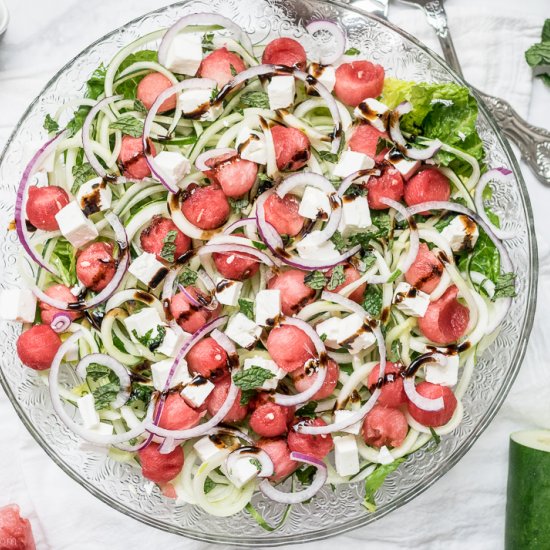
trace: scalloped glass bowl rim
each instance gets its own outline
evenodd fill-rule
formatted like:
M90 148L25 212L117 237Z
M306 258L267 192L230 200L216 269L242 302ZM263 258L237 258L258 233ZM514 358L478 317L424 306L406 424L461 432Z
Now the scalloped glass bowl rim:
M423 492L453 467L467 452L496 415L507 395L519 371L526 349L533 323L536 305L538 270L538 258L534 227L533 215L528 193L518 163L508 142L501 133L495 120L475 90L447 65L443 59L404 30L381 18L363 11L357 7L332 0L324 0L324 2L356 14L360 17L372 18L408 40L430 57L444 69L451 74L456 81L469 88L478 101L479 106L508 158L521 192L527 217L527 229L529 249L531 259L530 279L526 287L528 303L518 346L512 359L511 375L503 385L491 408L487 409L477 424L472 436L466 441L450 456L446 459L443 466L424 478L422 486L416 486L381 509L377 515L378 519L405 504ZM232 540L225 540L221 535L178 531L166 524L156 522L155 518L125 506L104 493L65 464L45 442L21 407L1 369L0 370L0 381L19 417L27 429L52 460L67 474L96 497L113 508L141 522L166 531L196 540L254 547L258 546L279 546L291 543L302 543L323 539L356 529L369 523L368 515L331 527L302 535L295 534L278 536L276 532L263 537L246 536ZM92 50L94 46L117 34L147 17L177 6L183 6L193 0L185 0L152 11L133 19L96 40L69 61L52 77L25 111L16 125L0 156L1 165L20 125L24 122L35 105L60 75L78 59Z

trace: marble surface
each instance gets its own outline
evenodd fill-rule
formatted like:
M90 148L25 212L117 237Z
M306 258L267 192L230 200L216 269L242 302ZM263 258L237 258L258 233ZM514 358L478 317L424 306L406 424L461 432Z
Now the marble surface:
M503 539L508 437L512 431L535 425L550 427L550 415L546 404L550 402L549 342L544 329L550 319L550 250L545 240L550 234L550 217L547 212L550 190L539 183L525 167L524 173L533 206L541 259L541 272L536 324L523 367L506 402L491 425L460 463L420 497L373 525L328 541L302 546L322 550L346 544L350 548L392 549L396 548L497 549L503 547ZM185 540L141 524L114 511L93 497L56 467L26 431L5 396L0 389L0 416L3 432L0 456L0 505L17 501L32 522L39 549L95 549L206 548L210 545ZM169 3L160 1L128 0L83 2L69 0L6 0L12 16L7 33L0 41L0 148L4 144L28 104L59 69L88 44L112 29L150 10ZM528 97L517 107L535 124L550 128L550 90L536 80ZM550 13L547 0L524 0L521 4L524 16L542 22ZM480 10L477 0L447 0L451 20ZM410 29L421 23L411 9L392 6L391 19ZM472 38L492 43L491 29L470 38L464 24L453 28L459 56L461 41ZM501 44L492 42L497 52L505 47L516 54L510 61L510 74L522 63L518 43ZM483 0L483 10L515 10L514 0ZM476 81L476 70L482 72L483 61L475 62L475 56L466 63L466 76ZM437 48L429 31L425 28L416 34ZM508 72L500 71L499 77L506 78Z

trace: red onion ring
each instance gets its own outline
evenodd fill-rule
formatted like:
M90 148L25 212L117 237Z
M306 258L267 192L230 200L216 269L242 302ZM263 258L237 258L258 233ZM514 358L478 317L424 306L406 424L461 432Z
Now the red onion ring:
M376 169L365 169L354 172L345 178L340 185L337 192L338 196L342 198L346 192L356 179L363 176L380 176L380 170Z
M206 163L208 160L219 157L225 155L232 154L237 155L238 153L236 149L230 148L219 148L217 149L212 149L204 152L199 155L196 160L195 163L196 168L201 171L207 171L211 169Z
M328 478L327 467L322 461L312 456L297 452L291 452L290 455L291 460L298 461L313 466L317 468L317 472L310 486L300 492L287 493L280 491L271 485L267 479L262 480L259 485L260 491L267 497L276 502L287 504L296 504L307 501L311 498L322 488Z
M93 120L98 112L108 105L123 98L124 97L120 95L107 97L97 102L91 109L86 117L82 127L82 142L85 155L89 163L99 177L104 178L109 175L98 160L93 151L90 141L90 131Z
M251 53L253 52L252 44L249 35L240 27L231 20L221 15L212 13L197 13L182 17L175 24L168 28L158 48L158 60L160 64L165 65L167 56L171 43L180 31L189 26L218 25L225 28L233 33L244 48Z
M70 317L67 313L59 312L54 315L50 324L51 328L57 333L63 333L68 329L72 322Z
M268 477L273 475L274 471L274 466L272 461L268 454L260 448L253 446L244 446L232 451L227 457L225 461L225 468L230 476L233 467L237 461L243 457L246 457L258 460L261 466L261 468L258 473L258 477Z
M244 218L239 220L238 220L227 227L223 232L223 234L228 235L229 235L239 228L251 225L256 225L256 218Z
M204 306L198 300L194 298L190 292L188 292L184 286L180 284L178 284L178 288L180 292L182 292L185 296L188 302L198 308L202 308Z
M58 274L57 270L47 262L44 259L34 248L30 242L24 216L26 208L27 191L31 178L36 172L38 168L42 163L55 149L59 141L66 136L67 130L65 129L47 142L36 152L25 168L22 175L16 195L15 212L16 231L20 242L28 255L35 262L42 268L54 274Z
M268 255L254 247L236 244L231 244L207 244L198 249L197 254L198 256L202 256L215 253L219 253L230 254L235 252L238 253L251 255L257 258L258 260L271 267L275 265L272 259Z
M495 182L499 185L503 185L507 184L509 180L513 178L513 173L509 170L505 168L498 168L487 171L484 175L482 175L477 184L475 194L475 205L479 215L491 228L496 237L503 240L514 238L515 234L511 232L503 230L495 226L489 219L485 211L483 196L484 190L488 183Z
M178 192L177 182L171 182L162 176L150 151L148 144L148 140L152 127L153 122L158 110L165 100L176 93L186 89L196 89L215 88L216 82L210 79L202 78L191 78L180 82L163 91L157 98L149 110L144 123L144 129L142 139L143 149L147 163L154 177L158 179L160 183L166 187L168 191L174 194Z
M59 389L59 374L60 366L64 356L83 334L81 330L71 335L59 348L51 364L49 375L49 389L53 407L56 413L66 426L83 439L97 445L113 445L122 443L128 441L137 437L144 433L146 424L150 419L150 415L143 420L140 425L122 434L113 434L111 435L101 434L85 428L73 420L66 411L60 396Z
M287 395L280 393L273 394L274 402L280 405L289 407L303 403L311 399L323 385L327 374L327 366L325 361L320 361L318 365L317 376L312 385L307 389L300 393L292 395ZM326 354L326 349L324 344L314 329L306 322L300 319L291 317L287 317L278 323L280 326L289 325L293 326L301 330L311 339L319 359Z
M97 363L106 367L115 373L119 380L121 388L112 404L112 408L118 408L124 405L130 397L131 383L130 375L127 370L122 364L112 357L106 354L100 353L94 353L88 355L81 360L76 367L76 372L80 378L85 380L87 376L87 367L93 363Z
M299 269L311 271L314 270L330 269L357 253L360 249L359 244L328 263L322 260L308 260L286 253L282 239L273 226L266 221L264 205L266 200L273 192L273 190L268 190L258 197L256 204L256 212L258 228L261 238L273 254L286 264Z
M444 402L442 397L438 397L434 399L423 396L417 392L414 377L404 377L404 390L409 400L418 408L425 411L438 411L444 408Z
M334 122L334 129L332 133L332 153L338 153L342 137L342 123L340 113L335 99L326 87L319 82L310 83L311 76L304 72L298 69L280 65L274 65L262 64L248 69L239 73L220 90L217 97L212 101L217 101L220 97L223 98L236 87L248 80L256 76L287 75L291 74L296 78L309 85L316 90L320 97L324 99L330 112Z
M400 103L390 114L390 134L392 139L396 144L402 153L409 158L415 160L427 160L433 157L438 152L442 145L441 141L437 139L433 140L427 148L416 148L408 146L406 141L401 132L400 125L400 117L410 112L413 107L411 103L407 101Z
M236 347L232 340L228 338L226 334L222 332L217 329L211 332L211 336L226 352L229 356L238 354L237 353Z
M344 54L346 41L345 35L338 25L331 21L320 20L309 23L306 27L307 31L312 35L319 31L327 32L332 35L332 38L335 44L334 51L330 54L324 54L319 57L319 62L324 65L329 65L335 62Z
M90 309L108 300L110 296L114 293L120 284L129 266L130 259L128 243L126 231L124 227L117 216L111 212L106 212L105 217L112 227L115 234L121 255L118 259L118 263L116 271L113 277L103 290L91 299L72 303L52 298L36 286L32 287L32 291L39 300L57 309L68 311L74 310L79 311Z
M409 249L407 255L400 263L399 270L403 274L407 272L416 259L419 249L419 233L416 224L406 208L399 203L389 198L382 197L380 201L393 208L403 216L407 221L409 225L410 233Z

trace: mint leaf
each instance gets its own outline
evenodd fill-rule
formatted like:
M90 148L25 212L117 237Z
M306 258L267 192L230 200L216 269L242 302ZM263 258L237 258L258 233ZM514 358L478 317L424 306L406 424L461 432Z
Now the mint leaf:
M76 256L74 248L67 240L60 236L53 251L50 261L57 269L59 273L59 277L57 277L61 283L70 288L78 283L76 272Z
M365 265L365 271L371 268L375 264L377 260L375 256L372 254L368 254L363 257L363 261Z
M204 485L204 493L207 494L211 492L216 486L217 484L209 477L208 476L205 480Z
M363 186L361 185L353 184L345 191L344 196L350 197L354 197L365 196L367 193L367 189Z
M254 108L269 109L269 101L267 93L262 91L255 91L251 92L248 92L242 95L240 99L240 103L245 107L250 108Z
M231 207L234 210L241 213L245 209L250 205L249 200L246 198L237 199L229 198L228 200Z
M89 163L86 162L78 166L73 166L72 170L72 174L74 178L74 182L71 191L75 195L81 185L94 178L97 177L97 174Z
M541 38L542 42L546 42L550 41L550 19L546 19L544 23Z
M59 130L59 124L48 114L47 114L44 121L43 126L44 128L49 134L58 132Z
M92 393L94 397L95 403L95 409L100 410L108 408L111 402L115 399L117 395L120 390L120 384L118 380L115 382L111 382L97 387Z
M141 100L137 99L135 100L134 101L134 109L138 112L142 113L143 114L147 114L148 110L147 109Z
M101 63L97 69L92 73L92 75L86 84L87 90L86 97L93 99L97 99L104 91L105 78L106 72L106 67Z
M516 278L516 274L512 272L500 275L497 279L495 285L495 291L493 296L490 300L495 301L499 298L510 297L514 297L517 295L515 287Z
M324 288L326 284L326 278L324 273L318 270L314 270L304 277L304 283L311 288L315 290L320 290Z
M153 351L159 347L162 343L166 334L166 328L159 324L156 328L156 333L153 337L153 329L148 330L144 335L140 336L138 335L135 329L131 332L136 339L136 340L151 351Z
M274 377L274 373L271 371L262 367L253 365L253 366L245 370L241 370L234 375L233 380L236 386L237 386L242 390L251 390L262 386L265 381Z
M233 65L234 64L230 64L230 68L231 74L232 76L236 76L237 75L237 71Z
M361 51L354 47L351 47L345 51L344 55L350 56L359 55Z
M316 401L310 401L305 405L298 409L295 414L296 417L315 418L316 416L315 410L318 404Z
M267 245L262 242L258 241L252 241L253 246L257 249L260 250L265 250L268 248Z
M255 302L241 298L238 301L239 308L240 312L247 316L249 319L254 320L254 303Z
M119 381L118 377L111 369L106 366L96 363L91 363L86 370L87 377L91 378L92 380L97 381L105 377L109 379L109 382L115 382Z
M318 154L320 158L324 161L330 162L333 163L337 163L338 161L338 155L329 151L319 151Z
M139 50L127 56L121 64L115 76L115 81L119 79L120 74L130 66L138 62L158 62L158 56L156 50ZM139 73L135 76L127 75L123 81L116 85L115 90L117 94L123 95L125 99L135 100L137 93L137 87L145 75ZM135 110L139 110L137 106Z
M345 279L345 271L344 266L341 264L333 268L329 281L326 288L330 291L335 290L339 286L344 283Z
M260 461L256 458L250 458L249 460L252 465L256 467L258 471L260 471L262 470L262 466Z
M135 138L141 137L143 133L144 125L143 121L136 118L130 115L124 115L108 126L112 129L116 129L120 130L123 134L128 135Z
M381 313L382 307L382 290L379 285L369 284L366 289L365 296L363 304L363 308L373 317L379 317Z
M208 32L203 35L202 42L203 49L204 48L209 49L213 48L213 44L214 34L213 32Z
M392 229L391 219L388 213L380 211L371 211L371 217L372 223L377 229L373 236L380 238L387 238L389 235Z
M176 249L175 241L177 237L177 229L168 231L163 240L163 244L160 256L167 261L171 263L174 262L174 256Z
M198 277L197 273L189 268L185 267L178 277L178 283L185 287L193 285L196 281Z
M396 470L405 459L401 458L396 460L390 464L385 465L381 465L371 474L366 478L365 485L365 498L362 504L371 512L376 511L375 495L376 491L380 488L389 474Z
M525 53L525 58L528 64L532 67L536 67L540 65L546 65L550 64L550 41L535 44L528 49Z
M379 137L377 143L376 150L375 154L378 155L384 150L393 148L393 143L387 139Z
M242 405L247 405L250 401L257 393L255 389L251 390L241 390L241 394L240 403Z
M295 472L296 477L302 486L307 486L311 485L317 469L313 466L309 465L310 466L305 466L299 469Z
M341 233L337 230L333 235L330 240L334 244L336 249L341 253L342 252L346 249L346 246L345 241Z
M136 402L142 402L146 407L149 403L153 392L153 387L137 383L132 381L131 389L131 393L127 405L130 405Z

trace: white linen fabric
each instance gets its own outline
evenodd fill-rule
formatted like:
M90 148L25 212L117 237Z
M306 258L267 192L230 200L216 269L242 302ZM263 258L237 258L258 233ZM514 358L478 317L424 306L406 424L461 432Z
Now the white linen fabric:
M550 427L550 371L547 367L550 347L545 328L550 320L550 246L540 241L540 278L538 308L535 326L523 368L507 400L491 425L460 463L420 497L371 526L329 540L303 545L304 550L322 550L342 547L357 550L367 547L379 550L404 549L499 549L503 547L504 514L509 433L518 429L537 426ZM31 521L39 550L149 550L153 548L180 548L199 550L215 547L158 531L126 517L99 501L67 476L53 463L25 430L4 393L0 389L0 419L2 430L0 449L0 506L16 501ZM47 81L65 62L98 37L115 27L146 12L168 3L163 1L129 0L82 2L67 0L44 2L37 0L6 0L12 18L7 34L0 43L0 148L4 144L23 111ZM457 51L467 78L482 90L508 99L520 113L536 124L550 126L550 113L546 107L550 92L539 82L533 85L530 71L523 59L524 49L538 40L543 21L550 13L542 0L523 0L520 7L512 0L448 0L447 9ZM411 8L391 5L390 19L439 52L438 43L420 12ZM549 192L524 169L524 174L532 196L539 238L550 235L550 218L544 210Z

